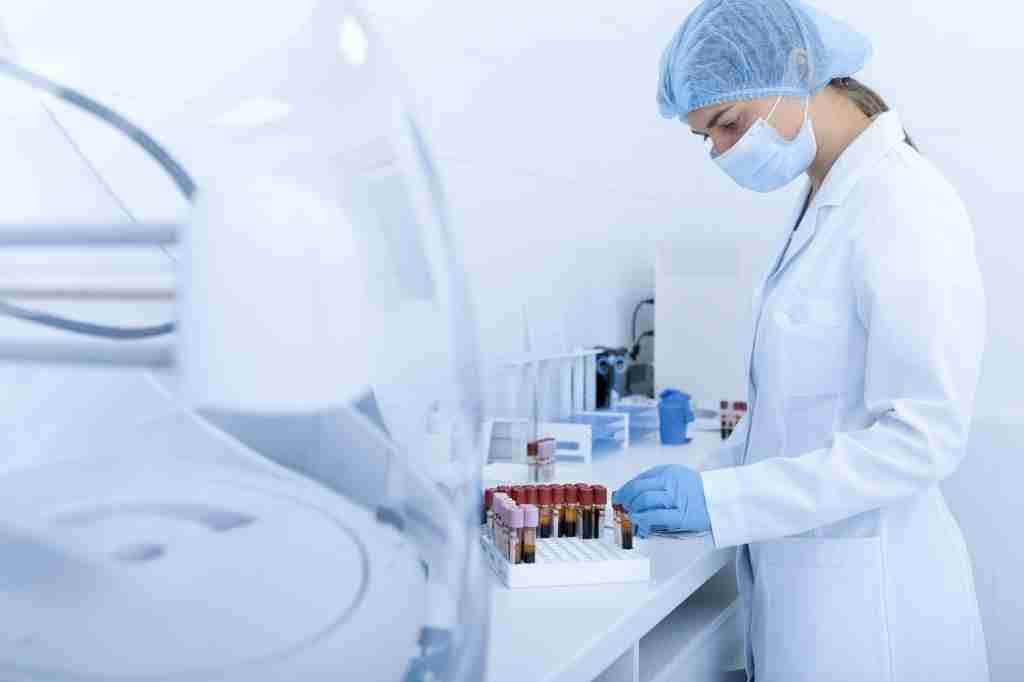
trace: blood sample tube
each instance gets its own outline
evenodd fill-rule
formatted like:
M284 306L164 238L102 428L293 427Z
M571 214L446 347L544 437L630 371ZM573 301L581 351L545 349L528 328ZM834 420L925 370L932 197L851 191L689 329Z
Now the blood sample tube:
M528 504L522 507L524 514L524 524L521 530L521 546L522 562L529 564L535 563L536 559L536 542L539 519L539 511L537 506Z
M596 539L601 539L606 519L607 509L607 488L599 485L594 487L594 504L595 516L593 537Z
M531 482L536 482L540 480L539 474L538 457L538 443L534 441L527 442L527 480Z
M630 550L633 549L633 534L631 521L627 512L623 508L622 515L622 520L621 524L622 528L622 549Z
M746 412L748 407L746 402L738 401L733 403L733 418L732 425L734 429L746 414Z
M572 485L568 485L564 487L565 499L565 537L577 537L577 532L578 493L578 489Z
M517 506L512 508L509 513L509 546L510 562L514 564L522 563L522 554L523 546L521 538L525 520L524 507Z
M623 509L621 504L613 504L614 524L614 541L616 546L621 547L622 545L622 513Z
M541 486L538 490L539 516L539 537L543 539L548 539L552 537L552 489L547 486Z
M565 503L564 488L560 485L551 485L552 505L553 537L564 537L565 519Z
M721 436L722 440L725 440L729 434L729 401L724 400L720 402L720 408Z
M579 514L580 519L579 526L580 526L579 537L584 540L590 540L594 538L594 498L593 489L589 486L584 485L578 489L580 509Z
M505 513L505 506L506 502L504 497L496 496L494 502L492 540L496 548L504 554L505 550L503 542L504 537L503 532Z
M537 456L539 480L546 481L550 481L554 479L555 475L555 466L557 446L557 441L552 438L546 438L538 441L538 458Z
M482 513L482 525L490 526L491 508L493 501L494 489L485 489Z

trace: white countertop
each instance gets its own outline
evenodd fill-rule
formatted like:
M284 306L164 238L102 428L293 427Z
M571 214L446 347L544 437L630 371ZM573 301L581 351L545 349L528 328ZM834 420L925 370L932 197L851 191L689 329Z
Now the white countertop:
M733 557L733 550L715 550L710 536L683 539L654 538L643 543L642 549L652 557L651 580L645 583L516 590L506 589L491 572L491 625L488 656L488 681L562 682L593 679L726 564ZM560 465L559 479L600 483L614 490L647 468L667 463L679 463L701 469L703 458L721 442L719 433L692 432L693 442L683 446L661 446L656 438L633 444L629 450L595 455L591 472Z

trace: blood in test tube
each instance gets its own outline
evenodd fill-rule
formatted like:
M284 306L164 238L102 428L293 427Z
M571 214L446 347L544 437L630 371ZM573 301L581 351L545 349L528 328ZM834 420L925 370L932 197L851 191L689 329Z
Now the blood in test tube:
M563 486L559 485L551 485L552 505L553 537L564 537L565 533L565 499Z
M621 504L613 504L614 526L614 541L616 546L621 547L622 545L622 516L623 508Z
M509 513L510 528L509 529L509 548L510 562L514 564L522 563L522 558L523 546L521 539L525 520L524 507L517 506L512 508Z
M578 490L574 485L568 485L564 487L565 499L565 509L566 513L565 520L565 537L577 537Z
M594 510L593 506L594 498L593 489L589 486L584 485L578 489L580 510L579 514L580 518L580 528L579 537L584 540L591 540L594 536Z
M482 525L490 526L491 508L493 501L493 497L495 490L491 488L485 490L481 521Z
M527 504L522 507L524 514L524 524L521 530L522 562L529 564L535 563L536 559L536 544L537 532L539 521L539 513L538 506Z
M729 401L724 400L720 402L720 408L721 436L722 440L725 440L729 434Z
M541 486L538 490L539 518L539 537L542 539L548 539L552 537L552 489L547 486Z
M748 407L746 402L742 401L733 402L733 410L732 425L734 429L744 417L746 414Z
M593 537L597 540L601 538L606 520L607 494L607 488L599 485L594 487L594 508L595 512L594 531Z
M623 509L622 514L622 520L621 524L622 528L622 549L630 550L633 549L633 533L631 521L627 512Z

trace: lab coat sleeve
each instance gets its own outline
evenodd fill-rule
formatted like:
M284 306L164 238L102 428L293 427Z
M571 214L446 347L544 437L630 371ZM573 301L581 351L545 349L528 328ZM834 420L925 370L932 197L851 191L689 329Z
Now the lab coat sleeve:
M985 300L969 220L957 202L935 201L914 220L898 207L863 222L869 225L851 238L850 262L858 316L866 331L864 401L872 423L862 430L836 433L831 447L788 458L769 458L750 465L702 473L710 519L716 544L725 547L795 535L904 500L950 476L964 456L985 341Z
M702 471L716 470L739 465L743 457L749 426L749 417L745 414L728 438L718 447L707 454L701 462L698 468Z

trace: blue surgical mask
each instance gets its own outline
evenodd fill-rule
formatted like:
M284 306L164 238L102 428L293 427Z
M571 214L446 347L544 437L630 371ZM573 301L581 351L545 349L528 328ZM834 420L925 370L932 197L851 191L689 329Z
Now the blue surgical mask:
M768 123L780 101L780 96L767 119L758 119L734 146L719 156L712 156L713 160L741 187L763 193L775 191L787 185L810 168L817 154L817 145L812 124L805 106L805 121L797 137L791 141L785 140L774 127Z

